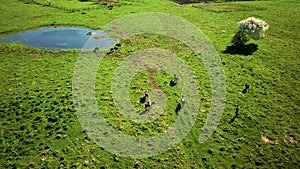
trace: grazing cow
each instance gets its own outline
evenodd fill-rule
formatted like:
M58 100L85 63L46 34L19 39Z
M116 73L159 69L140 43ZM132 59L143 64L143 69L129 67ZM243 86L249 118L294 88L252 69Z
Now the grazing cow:
M145 106L146 109L150 108L154 103L155 105L155 102L152 102L150 101L146 103Z
M181 101L181 103L178 103L176 108L175 111L177 113L182 109L186 102L184 96L182 96Z
M140 97L140 103L145 103L147 99L149 96L149 91L147 90L146 89L145 94L141 99Z
M109 10L112 10L113 9L113 5L110 4L108 7Z
M173 87L177 84L179 79L177 75L175 73L174 75L174 79L170 81L170 86Z
M145 92L145 96L143 97L147 97L145 98L149 97L149 91L147 89Z
M178 77L175 73L174 75L174 79L175 83L178 83L179 78Z
M185 103L185 99L183 95L182 97L181 102L181 107L183 107L186 102Z
M51 22L51 26L56 26L56 22L54 20L52 24Z

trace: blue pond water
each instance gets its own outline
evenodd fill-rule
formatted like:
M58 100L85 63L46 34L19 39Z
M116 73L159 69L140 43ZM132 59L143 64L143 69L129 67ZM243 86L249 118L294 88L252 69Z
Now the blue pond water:
M25 45L46 49L57 49L55 50L64 49L72 49L76 48L83 49L92 49L96 47L101 48L105 48L115 44L114 40L109 38L108 35L102 32L94 30L83 28L75 28L61 27L59 28L42 28L35 30L30 30L22 32L17 33L9 36L5 36L0 39L0 42L20 42ZM92 32L92 35L86 35L90 32Z

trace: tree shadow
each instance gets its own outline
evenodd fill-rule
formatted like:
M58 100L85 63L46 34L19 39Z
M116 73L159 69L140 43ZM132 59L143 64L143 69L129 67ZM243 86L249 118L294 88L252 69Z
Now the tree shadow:
M256 51L258 50L258 45L251 43L252 44L242 45L237 45L227 46L226 50L222 53L225 54L236 54L243 55L248 56L246 55L251 55Z

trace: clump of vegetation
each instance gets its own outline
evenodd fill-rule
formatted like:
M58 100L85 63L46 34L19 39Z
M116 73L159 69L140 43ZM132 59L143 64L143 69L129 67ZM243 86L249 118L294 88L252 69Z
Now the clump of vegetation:
M240 21L238 24L239 25L238 30L231 41L234 46L245 45L246 42L250 40L250 38L257 40L261 39L264 37L264 33L267 29L268 31L269 26L265 21L252 17L250 17Z
M114 0L78 0L81 2L86 2L90 1L99 3L100 2L114 2Z

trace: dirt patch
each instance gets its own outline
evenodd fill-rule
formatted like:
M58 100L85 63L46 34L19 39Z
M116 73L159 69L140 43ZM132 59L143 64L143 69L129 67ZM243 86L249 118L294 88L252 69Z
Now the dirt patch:
M153 85L155 89L159 89L159 86L158 85L153 78L151 71L150 71L148 67L146 70L146 73L147 71L149 82L150 80Z
M284 142L287 144L293 144L297 143L297 140L295 136L291 134L285 134Z
M267 134L262 134L261 136L261 140L267 144L271 144L275 145L279 144L279 141L277 140L271 140L268 136Z
M262 134L261 136L261 140L266 143L270 143L270 139L268 138L266 134Z
M283 142L286 144L295 144L297 143L297 139L293 134L289 134L285 133L284 136ZM273 140L269 137L268 136L267 134L263 134L261 135L261 139L264 143L268 144L271 144L276 145L280 143L278 140Z

